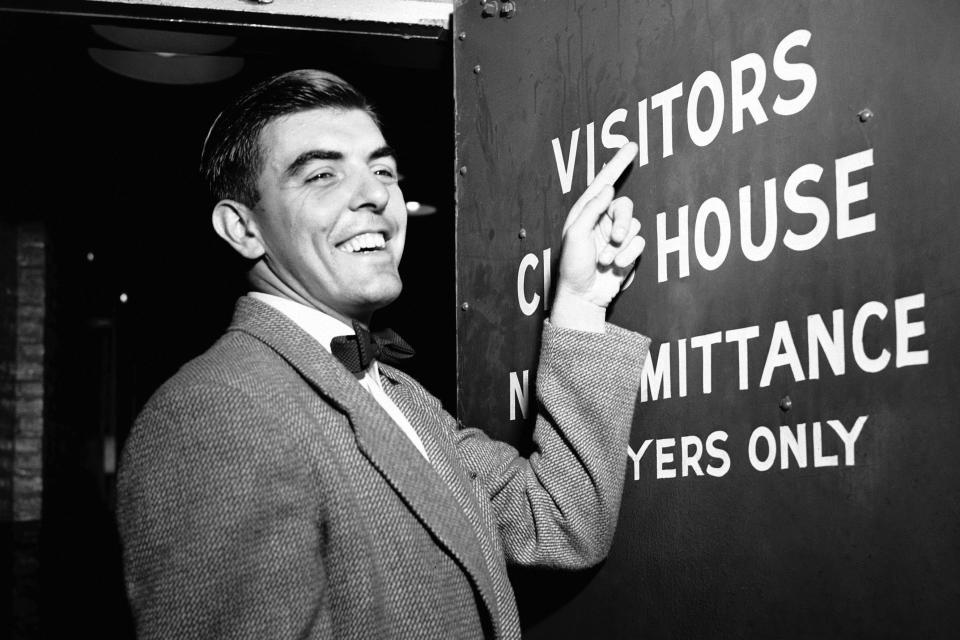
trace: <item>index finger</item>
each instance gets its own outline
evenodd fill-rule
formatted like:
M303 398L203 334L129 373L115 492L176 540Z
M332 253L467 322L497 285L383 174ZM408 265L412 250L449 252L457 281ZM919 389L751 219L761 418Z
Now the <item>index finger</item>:
M628 142L622 146L611 160L603 167L583 193L579 200L585 202L591 199L607 185L613 186L637 155L638 145L634 142Z

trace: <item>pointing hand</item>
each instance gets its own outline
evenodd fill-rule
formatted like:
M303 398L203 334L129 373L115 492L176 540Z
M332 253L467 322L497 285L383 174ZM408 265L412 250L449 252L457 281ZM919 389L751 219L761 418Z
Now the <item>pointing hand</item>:
M640 223L633 215L633 201L626 197L615 198L613 185L635 158L638 148L635 143L629 142L620 149L610 162L605 165L570 210L564 225L562 254L560 262L558 284L551 317L552 324L587 330L602 331L606 309L619 292L630 284L635 264L644 247L644 239L639 235Z

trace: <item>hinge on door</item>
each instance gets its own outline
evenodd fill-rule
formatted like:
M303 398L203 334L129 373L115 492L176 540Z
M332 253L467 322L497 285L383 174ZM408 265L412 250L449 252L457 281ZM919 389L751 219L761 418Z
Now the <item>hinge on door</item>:
M499 17L508 19L513 17L516 13L517 9L517 2L506 0L481 0L482 8L482 16L485 18Z

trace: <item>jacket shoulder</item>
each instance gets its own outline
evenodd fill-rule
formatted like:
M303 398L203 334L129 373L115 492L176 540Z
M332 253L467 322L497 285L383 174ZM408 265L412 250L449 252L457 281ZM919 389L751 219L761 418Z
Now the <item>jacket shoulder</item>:
M216 386L220 385L253 390L282 371L291 369L276 352L258 339L239 331L228 331L215 342L207 351L187 362L156 391L154 397L163 395L171 391L206 384Z
M291 403L291 399L304 396L304 381L278 354L256 338L239 331L229 331L204 353L188 362L153 393L138 415L124 448L127 459L133 451L169 446L179 447L186 442L217 442L217 448L232 442L237 446L251 438L261 442L265 439L284 438L276 431L281 422L278 418Z

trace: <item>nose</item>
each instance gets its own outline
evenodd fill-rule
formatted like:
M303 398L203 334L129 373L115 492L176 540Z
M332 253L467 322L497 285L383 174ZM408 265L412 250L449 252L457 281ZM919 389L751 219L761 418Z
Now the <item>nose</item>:
M351 205L351 209L355 210L366 209L377 212L383 211L391 197L386 185L381 182L377 175L370 171L366 171L361 173L352 198Z

